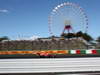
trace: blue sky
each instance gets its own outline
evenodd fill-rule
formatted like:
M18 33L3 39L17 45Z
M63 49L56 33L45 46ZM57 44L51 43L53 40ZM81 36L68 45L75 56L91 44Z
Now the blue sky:
M99 22L100 18L100 0L0 0L0 37L5 36L7 36L12 39L16 39L18 36L23 37L30 37L34 35L42 37L46 37L50 36L48 29L48 16L49 16L52 9L59 4L65 2L70 1L68 2L73 2L78 4L83 8L84 8L86 14L87 14L89 20L89 24L88 33L93 36L92 37L96 38L96 37L100 36L100 20Z

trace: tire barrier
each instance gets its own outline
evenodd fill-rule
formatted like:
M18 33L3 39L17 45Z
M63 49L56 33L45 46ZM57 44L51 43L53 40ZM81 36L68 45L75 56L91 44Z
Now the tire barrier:
M100 49L93 49L85 50L81 50L77 49L79 50L43 50L39 51L41 50L28 51L0 51L0 55L8 55L21 54L34 54L43 55L56 54L67 54L71 55L78 54L85 54L83 55L87 54L85 55L92 54L100 54Z

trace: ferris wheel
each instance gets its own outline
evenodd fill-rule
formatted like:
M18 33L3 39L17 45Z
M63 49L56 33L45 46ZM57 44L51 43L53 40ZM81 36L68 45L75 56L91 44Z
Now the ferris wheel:
M77 32L81 31L85 33L87 33L88 27L88 18L82 7L81 7L77 4L69 2L65 2L67 3L62 3L53 8L53 9L50 14L48 21L49 25L49 31L51 36L59 36L63 33L68 32L69 34L69 32L73 33L77 33Z

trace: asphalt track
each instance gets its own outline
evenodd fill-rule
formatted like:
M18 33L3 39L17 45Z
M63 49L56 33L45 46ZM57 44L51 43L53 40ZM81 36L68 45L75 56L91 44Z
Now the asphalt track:
M99 72L95 73L97 72L93 73L89 72L87 73L38 73L40 74L34 73L19 73L15 74L17 73L11 74L0 74L1 75L100 75L100 72L98 73Z
M37 75L42 74L46 75L44 74L50 75L48 74L55 75L63 75L65 72L65 74L82 73L99 73L100 71L100 57L93 57L89 58L85 57L83 58L46 58L36 59L32 58L22 59L0 59L0 74L13 75L18 75L22 74L27 75L32 75L30 74L35 75L33 74Z

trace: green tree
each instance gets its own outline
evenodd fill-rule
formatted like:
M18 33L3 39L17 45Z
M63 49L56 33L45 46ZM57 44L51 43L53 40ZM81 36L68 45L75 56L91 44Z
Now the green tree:
M81 31L80 31L76 33L76 37L82 37L83 36L83 32Z
M10 39L6 36L0 38L0 42L5 41L3 40L8 40Z
M93 39L89 34L85 33L82 35L83 39L84 39L89 42L93 40Z
M73 33L64 33L60 36L66 38L71 38L75 37L75 34Z
M10 39L6 36L2 37L0 37L0 50L2 50L2 41L7 40L8 40Z
M100 42L100 35L96 40L99 44Z

